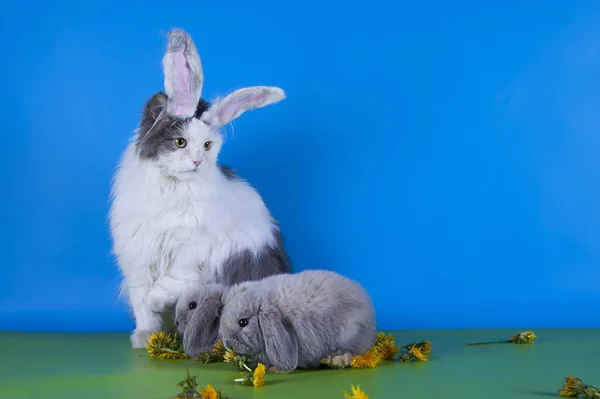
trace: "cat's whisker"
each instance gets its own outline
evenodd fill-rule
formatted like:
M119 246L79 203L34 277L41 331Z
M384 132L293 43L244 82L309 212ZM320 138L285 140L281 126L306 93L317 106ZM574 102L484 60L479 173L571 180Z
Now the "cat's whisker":
M164 114L164 110L160 112L160 113L156 119L153 124L143 137L144 138L150 133L159 121L160 121Z

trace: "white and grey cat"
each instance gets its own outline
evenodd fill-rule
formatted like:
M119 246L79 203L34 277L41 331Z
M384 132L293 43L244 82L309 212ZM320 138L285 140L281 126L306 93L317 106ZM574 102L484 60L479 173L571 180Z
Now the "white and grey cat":
M111 196L110 223L114 246L113 250L123 277L121 292L128 300L134 314L136 326L131 336L132 347L143 347L152 332L173 328L172 315L176 301L188 286L206 283L218 283L228 285L291 271L290 263L282 242L282 236L277 223L270 213L258 192L230 169L217 163L223 139L219 129L248 110L263 107L283 100L286 96L280 88L259 86L240 89L211 104L201 98L203 75L200 59L191 37L180 28L169 32L167 50L163 58L164 92L157 93L147 101L138 129L124 153L114 178Z

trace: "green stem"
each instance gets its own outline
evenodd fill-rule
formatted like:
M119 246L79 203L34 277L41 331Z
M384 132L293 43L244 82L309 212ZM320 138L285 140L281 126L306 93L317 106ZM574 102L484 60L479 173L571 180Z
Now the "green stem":
M182 352L175 350L174 350L167 348L161 348L162 353L163 352L174 353L178 353L178 354Z
M249 368L246 364L242 364L244 368L250 372L253 372L253 370Z
M502 343L512 343L512 341L510 340L504 340L500 341L483 342L473 343L468 343L467 345L473 346L476 345L484 345Z
M586 385L582 393L585 398L590 398L588 399L596 398L600 398L600 393L596 388L592 386Z

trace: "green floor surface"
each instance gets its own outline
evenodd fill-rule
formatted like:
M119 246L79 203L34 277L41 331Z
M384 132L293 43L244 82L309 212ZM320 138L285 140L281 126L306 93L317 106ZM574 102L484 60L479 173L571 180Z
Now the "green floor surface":
M357 384L373 399L429 398L494 399L555 398L565 376L572 375L580 378L586 383L600 387L600 329L572 330L534 330L538 336L537 343L532 345L501 344L485 346L465 346L466 343L506 338L519 330L413 331L393 331L399 344L428 339L434 344L430 362L404 364L385 362L376 369L299 371L289 374L267 374L267 385L261 388L242 387L232 381L240 375L230 364L214 364L202 365L189 360L167 360L149 359L144 350L131 350L127 334L44 334L0 332L0 398L12 399L31 398L57 399L64 398L107 399L170 399L179 391L176 383L184 377L186 364L190 366L191 375L196 375L200 385L211 384L224 392L229 398L294 399L344 399L343 391Z

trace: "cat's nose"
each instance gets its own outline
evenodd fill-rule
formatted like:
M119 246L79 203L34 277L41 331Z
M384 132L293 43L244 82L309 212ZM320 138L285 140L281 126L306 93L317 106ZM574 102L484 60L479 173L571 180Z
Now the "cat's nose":
M193 161L192 161L195 167L198 167L200 165L201 161L197 161L195 160Z

